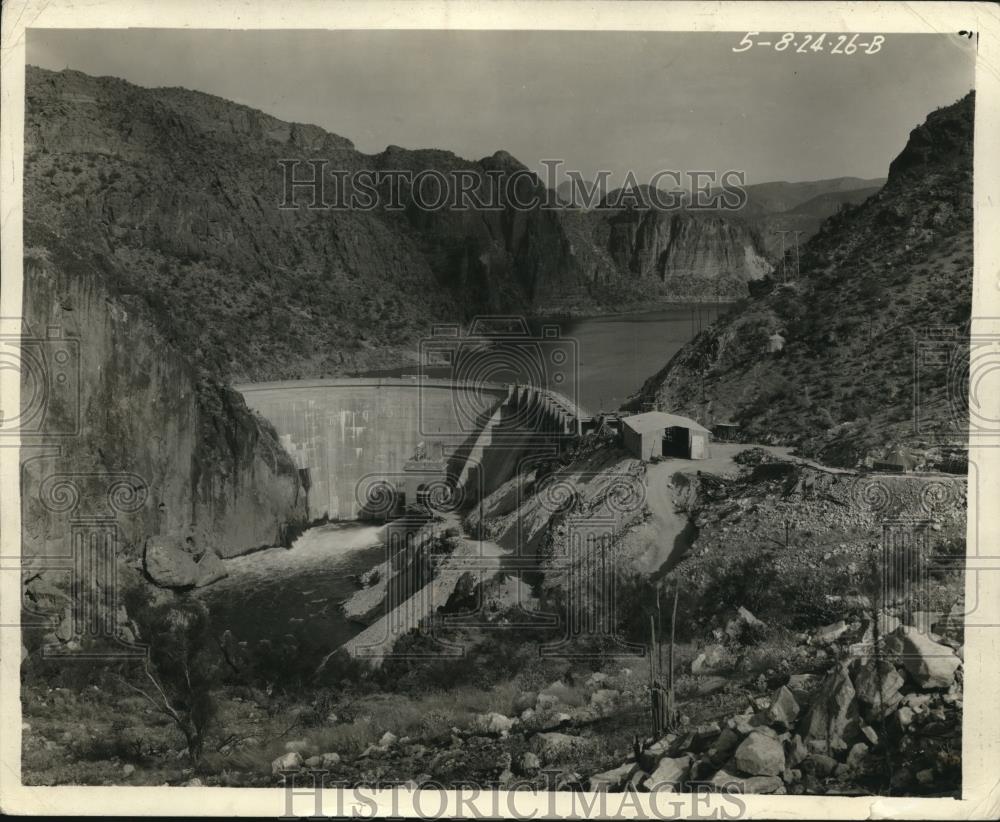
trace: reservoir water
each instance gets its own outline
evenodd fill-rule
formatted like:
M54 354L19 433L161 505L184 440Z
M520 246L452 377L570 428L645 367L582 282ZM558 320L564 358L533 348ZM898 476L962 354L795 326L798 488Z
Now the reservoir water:
M561 322L562 335L575 340L579 363L577 391L579 403L590 412L616 410L652 376L662 369L682 346L716 319L728 306L713 303L677 306L650 313L608 316Z

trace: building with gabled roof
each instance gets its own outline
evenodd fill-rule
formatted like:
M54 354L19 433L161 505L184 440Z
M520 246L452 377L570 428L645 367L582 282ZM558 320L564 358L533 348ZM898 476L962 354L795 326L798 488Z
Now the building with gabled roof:
M622 418L623 445L637 459L648 460L654 457L671 456L689 459L708 459L710 431L691 418L655 410Z

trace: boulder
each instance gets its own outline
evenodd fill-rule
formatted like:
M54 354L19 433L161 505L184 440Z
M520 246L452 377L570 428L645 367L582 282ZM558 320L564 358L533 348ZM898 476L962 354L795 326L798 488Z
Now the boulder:
M751 714L747 713L735 715L726 720L726 725L736 731L743 736L745 736L755 731L760 731L776 737L778 735L768 726L769 720L766 714L761 712Z
M601 791L614 792L622 790L638 767L633 763L626 763L613 769L600 773L592 775L589 780L589 791Z
M334 752L329 752L321 754L321 766L324 768L329 768L339 764L341 760L340 755Z
M588 678L585 684L587 688L595 689L603 687L608 680L608 674L601 672L593 672Z
M796 734L784 742L786 762L787 767L794 768L798 766L809 754L808 750L800 735Z
M898 726L901 730L905 730L912 722L914 717L914 712L909 706L902 706L894 715Z
M792 728L800 712L798 703L790 689L783 685L773 697L771 705L767 712L768 718L775 724L787 729Z
M689 755L675 758L666 757L661 760L651 774L645 786L649 791L665 790L669 787L675 790L679 790L683 783L688 779L693 758Z
M301 754L296 751L292 751L273 760L271 765L272 769L272 774L276 775L282 772L289 771L296 771L301 769L304 763Z
M709 645L692 661L691 672L695 675L713 675L732 667L733 661L732 655L721 645Z
M559 704L568 705L578 704L577 696L573 688L561 680L555 680L540 692L539 697L536 703L536 709L540 709L543 703L548 703L551 707Z
M911 708L917 714L925 712L928 708L932 699L932 694L928 693L909 693L903 700L904 704Z
M811 773L820 778L825 778L832 775L838 764L837 760L829 756L817 753L812 753L802 763L802 768L805 772Z
M228 576L228 572L222 559L213 551L209 549L201 558L197 563L197 577L195 583L195 587L203 587Z
M735 750L742 740L742 736L734 729L726 727L715 740L707 752L707 756L710 761L716 765L720 765L727 761Z
M322 767L322 756L317 755L306 758L304 761L304 767L311 769L318 769Z
M789 677L786 686L800 705L809 702L821 683L822 677L815 674L797 674Z
M519 759L519 768L521 772L526 775L532 775L540 770L541 766L541 762L537 754L527 750Z
M492 712L485 714L480 714L475 716L471 724L472 730L484 733L495 735L506 736L510 731L514 724L513 720L497 712Z
M601 688L592 693L590 701L591 705L601 713L605 714L613 710L614 706L621 696L620 692L612 689Z
M534 750L546 764L554 762L564 758L577 756L593 748L593 742L589 739L570 735L558 732L537 733L532 739L531 743Z
M881 706L885 714L891 711L901 700L900 690L904 683L904 679L890 662L882 660L876 669L876 660L868 660L859 666L853 676L853 683L858 699L870 706L877 708Z
M700 753L708 749L715 739L720 735L721 730L718 722L710 722L696 726L689 731L691 738L687 746L691 750L696 753Z
M647 784L650 776L640 769L636 768L630 777L628 789L636 791L649 791Z
M393 745L398 741L398 737L394 734L388 731L383 734L378 743L380 748L387 749Z
M737 747L734 757L735 764L740 771L753 776L761 775L770 776L780 775L785 769L785 757L783 745L780 741L763 733L754 731Z
M954 682L956 670L962 665L961 661L950 647L933 641L925 634L914 628L907 626L901 626L886 637L886 652L898 655L904 667L918 686L925 688L947 688Z
M514 699L512 707L513 712L520 714L529 709L534 709L538 696L537 692L531 691L523 691Z
M537 697L534 709L538 712L544 712L551 711L561 704L558 696L550 693L540 693Z
M675 734L668 734L659 740L646 747L639 755L639 762L644 771L651 772L656 768L660 760L671 752L675 743L679 737Z
M860 726L854 688L846 666L841 664L829 673L820 688L809 710L800 722L799 731L806 742L812 740L825 742L828 750L843 750L847 748L847 743L855 739L860 731Z
M861 741L852 746L847 755L846 762L849 769L856 772L861 772L864 768L869 749L867 745Z
M838 621L826 626L817 629L813 635L811 643L820 645L827 644L834 642L847 631L847 626L844 620L838 620Z
M785 790L782 780L776 776L761 776L746 778L735 775L721 768L710 780L709 785L719 791L750 794L784 794Z
M754 616L749 610L742 606L740 606L735 617L727 622L724 631L725 635L734 640L739 640L743 635L746 628L759 629L763 629L766 624Z
M166 537L153 537L146 541L144 560L145 571L154 583L163 587L184 588L194 587L199 579L198 565L191 554L187 551L180 540Z

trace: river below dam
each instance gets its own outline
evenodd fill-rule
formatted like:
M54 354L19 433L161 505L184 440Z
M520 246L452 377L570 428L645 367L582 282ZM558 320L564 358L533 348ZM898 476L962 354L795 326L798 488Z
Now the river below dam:
M332 650L359 632L364 627L345 619L339 604L360 587L356 577L386 559L381 527L363 523L331 523L314 527L303 533L290 549L279 547L265 549L223 561L230 576L195 593L209 608L218 633L230 629L238 640L254 643L262 639L277 642L290 634L301 644L306 638L310 647Z

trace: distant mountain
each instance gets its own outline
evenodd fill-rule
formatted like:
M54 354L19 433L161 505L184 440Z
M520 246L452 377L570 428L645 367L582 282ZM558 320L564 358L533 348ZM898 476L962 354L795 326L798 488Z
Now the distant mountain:
M879 191L886 181L881 179L877 185L856 189L841 191L824 192L781 213L788 215L799 215L824 219L834 214L846 205L854 205L862 202Z
M829 194L843 194L864 189L879 188L885 183L885 178L865 179L853 177L839 177L824 180L795 182L769 182L747 185L746 190L749 196L748 209L752 212L773 214L792 211L809 201Z
M846 207L859 204L880 190L885 180L861 180L857 178L836 178L832 180L804 183L779 183L748 187L748 210L755 215L750 221L759 232L765 249L772 258L781 259L783 253L787 253L789 265L794 258L789 250L806 242L818 232L824 220ZM827 183L831 188L799 202L784 211L770 211L766 209L788 204ZM855 184L875 183L857 188L849 187Z
M900 445L923 449L965 444L960 415L966 390L961 371L950 371L948 363L964 361L970 315L972 275L972 173L974 94L934 112L910 134L907 145L890 167L887 182L880 191L826 219L818 233L801 248L801 278L782 286L768 277L755 288L757 295L743 301L677 353L659 373L649 379L629 405L638 409L646 402L713 422L735 420L751 438L792 444L831 463L853 465ZM915 342L931 328L939 328L938 365L921 364L915 357ZM810 197L791 207L811 211L817 206ZM915 366L923 369L919 383L915 378Z

